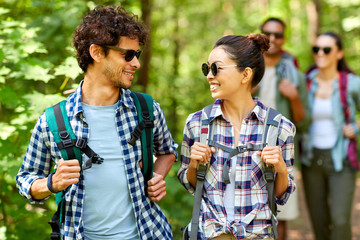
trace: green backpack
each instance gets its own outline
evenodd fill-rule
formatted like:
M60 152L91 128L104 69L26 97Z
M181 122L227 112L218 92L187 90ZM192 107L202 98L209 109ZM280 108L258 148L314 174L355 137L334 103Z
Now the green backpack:
M89 158L82 170L91 168L92 164L101 164L104 159L102 158L91 149L83 139L77 139L71 127L66 110L66 101L64 100L45 110L46 120L51 132L64 160L73 159L78 159L80 166L82 166L82 162L81 153L86 154ZM153 103L153 99L150 95L142 93L130 92L136 106L138 119L138 124L135 128L128 143L133 146L135 146L136 140L141 139L143 165L142 171L146 182L152 178L153 170L153 130L154 124ZM64 222L65 212L65 194L71 186L60 192L56 193L56 198L57 210L49 223L52 229L51 238L53 240L61 240L60 229L60 224Z

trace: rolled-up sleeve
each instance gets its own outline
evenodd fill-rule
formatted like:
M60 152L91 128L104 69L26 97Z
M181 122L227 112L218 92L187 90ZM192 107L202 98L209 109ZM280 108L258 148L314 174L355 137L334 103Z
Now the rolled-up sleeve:
M30 193L30 189L33 182L39 179L47 177L50 172L52 166L50 152L49 148L46 146L44 134L46 127L45 115L43 114L38 120L34 128L23 162L18 173L16 177L16 182L19 193L27 199L30 203L35 204L42 204L47 198L41 200L37 200L33 199Z
M177 149L178 145L175 143L167 125L165 117L163 112L158 103L154 101L154 128L153 132L154 136L153 137L154 155L157 156L161 155L174 154L177 160Z
M280 205L284 205L288 200L290 196L290 194L294 192L296 188L293 171L294 159L294 139L296 131L296 130L295 126L291 123L288 122L283 125L284 126L281 130L279 141L279 143L281 147L282 155L287 167L288 177L288 187L284 194L283 194L281 198L276 198L276 202ZM285 141L280 140L285 138Z
M183 139L181 149L181 165L177 175L180 182L191 194L194 194L195 189L192 187L187 178L187 172L189 167L190 161L191 146L193 145L195 141L193 132L193 128L195 127L199 128L199 124L195 124L201 119L195 120L197 119L194 119L195 114L192 114L187 118L183 133Z

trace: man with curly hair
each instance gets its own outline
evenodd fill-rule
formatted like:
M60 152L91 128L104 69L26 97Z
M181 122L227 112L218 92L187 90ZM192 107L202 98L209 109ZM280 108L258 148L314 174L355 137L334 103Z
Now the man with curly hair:
M145 44L148 32L136 16L120 7L108 6L97 6L94 10L88 13L75 31L73 39L79 65L84 72L84 79L74 93L66 99L67 113L72 127L77 138L86 140L88 145L105 160L102 164L93 164L91 168L84 170L77 159L63 160L46 121L45 113L41 115L35 127L22 165L17 176L17 185L21 194L32 203L43 203L51 194L69 188L65 195L65 216L60 228L62 239L129 239L133 240L148 239L172 239L172 230L165 216L156 202L161 200L166 194L166 184L164 179L177 157L176 146L167 126L163 112L157 102L153 102L154 113L153 148L156 159L152 178L145 184L142 172L142 157L140 141L133 147L128 144L132 132L138 122L136 107L128 89L131 87L135 72L140 66L139 59L141 52L138 47ZM56 173L50 174L53 162L56 166ZM84 154L81 162L86 162L87 158Z

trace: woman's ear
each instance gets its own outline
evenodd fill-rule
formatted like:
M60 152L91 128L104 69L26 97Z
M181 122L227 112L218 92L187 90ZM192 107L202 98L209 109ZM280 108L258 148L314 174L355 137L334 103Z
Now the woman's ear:
M243 77L243 79L241 81L242 84L247 84L251 83L251 82L253 75L253 70L251 68L247 67L242 71Z
M89 48L89 52L91 56L95 62L99 62L104 56L104 52L102 47L98 45L94 44L90 44L92 45Z
M337 59L340 61L343 57L344 59L344 51L343 50L339 50L337 55Z

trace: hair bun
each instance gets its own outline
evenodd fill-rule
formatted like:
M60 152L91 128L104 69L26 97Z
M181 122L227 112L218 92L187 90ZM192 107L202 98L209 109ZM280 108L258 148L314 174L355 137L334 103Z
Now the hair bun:
M261 34L251 33L246 37L249 39L253 40L258 46L262 52L264 52L268 50L270 46L269 39L265 34Z

